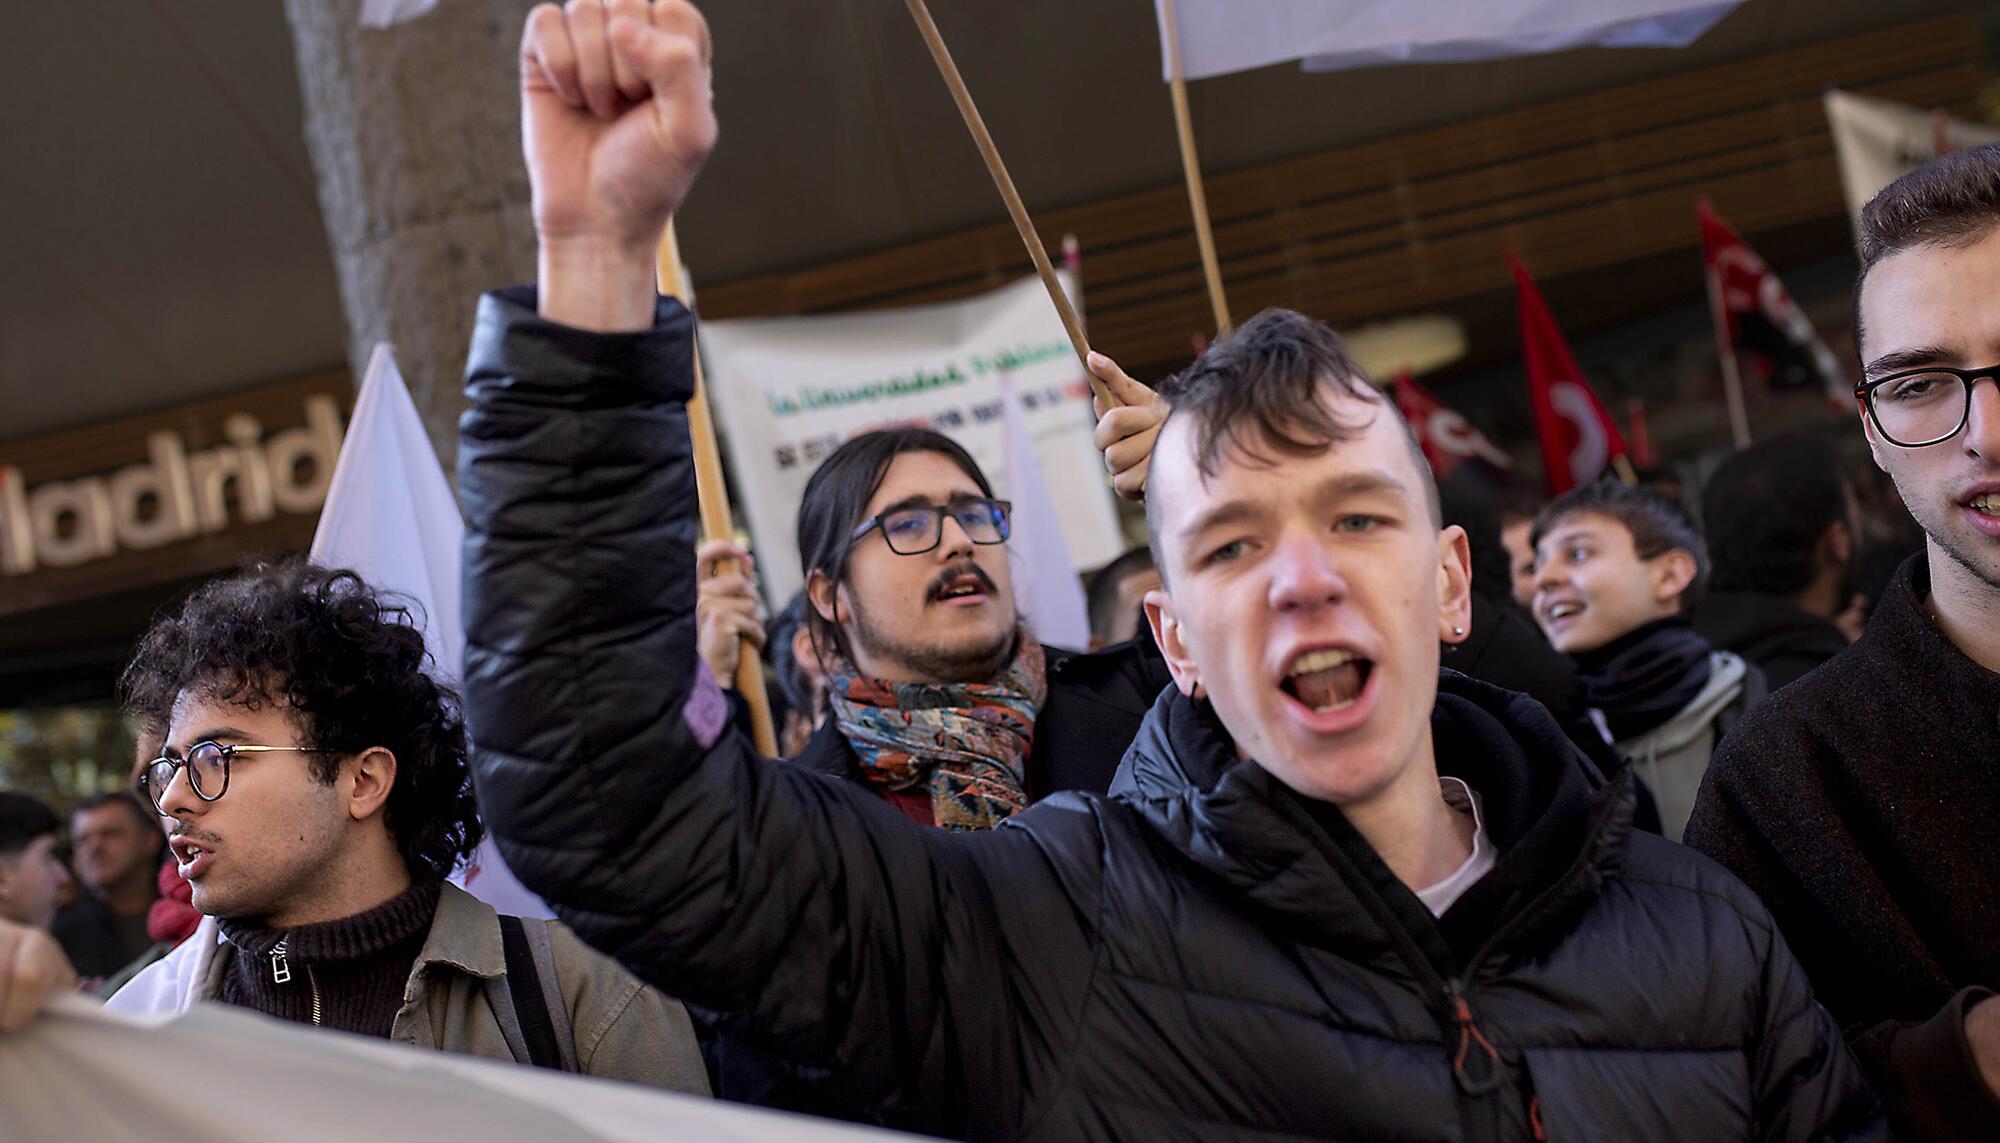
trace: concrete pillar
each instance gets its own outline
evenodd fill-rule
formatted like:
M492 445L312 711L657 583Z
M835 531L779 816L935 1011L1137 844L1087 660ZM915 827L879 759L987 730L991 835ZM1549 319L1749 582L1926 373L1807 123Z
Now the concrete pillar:
M518 96L518 42L531 0L450 0L410 23L384 29L362 29L358 0L284 0L295 46L308 146L349 330L348 354L358 380L375 342L389 340L447 473L453 474L464 359L476 295L495 286L532 280L535 266L529 187L521 159Z

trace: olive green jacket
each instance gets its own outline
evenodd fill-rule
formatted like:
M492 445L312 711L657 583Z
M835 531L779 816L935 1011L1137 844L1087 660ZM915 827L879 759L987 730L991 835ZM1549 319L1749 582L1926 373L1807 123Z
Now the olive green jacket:
M558 921L528 921L527 926L546 925L555 982L542 981L563 1054L580 1073L695 1094L709 1095L707 1076L690 1019L682 1004L641 983L616 962L591 949ZM443 885L430 932L412 969L389 1038L398 1043L501 1060L529 1059L506 983L506 965L497 913L456 886ZM108 1000L108 1008L131 1012L181 1012L199 1000L215 1000L228 957L215 955L225 943L214 918L204 918L196 932L171 954L142 971ZM569 1018L565 1022L555 1009L558 1001Z

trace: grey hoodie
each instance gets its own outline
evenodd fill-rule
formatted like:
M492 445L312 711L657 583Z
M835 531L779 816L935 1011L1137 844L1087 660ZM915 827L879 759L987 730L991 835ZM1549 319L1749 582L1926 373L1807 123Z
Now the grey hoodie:
M1663 831L1669 839L1680 842L1720 731L1715 723L1734 707L1737 714L1762 696L1762 681L1738 654L1717 650L1709 656L1709 680L1691 701L1670 719L1642 735L1615 742L1614 749L1653 793L1659 808Z

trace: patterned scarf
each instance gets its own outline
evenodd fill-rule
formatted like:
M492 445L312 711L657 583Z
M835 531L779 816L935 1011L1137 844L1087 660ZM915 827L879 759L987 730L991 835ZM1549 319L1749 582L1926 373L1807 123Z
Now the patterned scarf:
M870 782L888 791L928 790L935 826L954 832L991 829L1026 807L1025 761L1032 749L1035 719L1047 693L1043 651L1038 641L1023 633L1017 639L1019 649L1010 664L992 681L966 684L893 683L860 677L848 662L830 663L829 702L838 727L854 749Z

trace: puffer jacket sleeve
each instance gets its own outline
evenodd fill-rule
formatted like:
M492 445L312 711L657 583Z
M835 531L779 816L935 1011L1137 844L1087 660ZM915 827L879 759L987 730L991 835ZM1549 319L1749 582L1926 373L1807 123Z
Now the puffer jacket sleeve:
M1759 1138L1767 1143L1812 1143L1835 1140L1885 1141L1891 1138L1882 1108L1849 1050L1832 1015L1813 999L1806 975L1761 907L1750 919L1758 930L1753 939L1763 960L1761 1030L1751 1065Z
M663 990L715 1014L722 1031L839 1086L840 1093L899 1125L957 1134L977 1111L1003 1128L1008 1108L1028 1107L1020 1089L1075 1007L1073 967L1090 964L1092 909L1078 906L1078 873L1051 858L1032 831L1008 828L969 838L920 827L858 787L760 758L728 721L723 696L696 653L694 548L697 513L685 404L692 391L693 317L664 299L651 332L595 335L540 320L526 289L483 298L467 370L471 408L461 423L460 490L466 516L464 689L482 814L511 869L581 936Z

